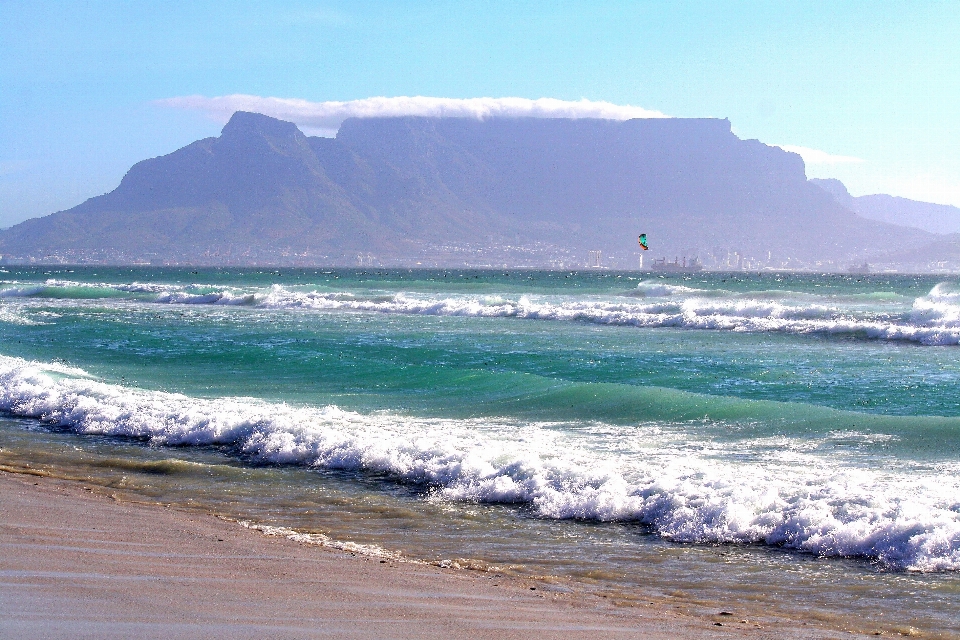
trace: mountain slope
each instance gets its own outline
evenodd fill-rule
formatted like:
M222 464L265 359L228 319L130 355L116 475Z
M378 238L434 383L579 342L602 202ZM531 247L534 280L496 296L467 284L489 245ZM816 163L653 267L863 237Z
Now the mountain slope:
M810 179L813 183L830 193L842 205L866 218L907 227L914 227L931 233L942 234L960 233L960 207L917 201L900 197L882 194L866 195L857 197L850 195L843 183L835 179Z
M930 235L862 219L806 178L801 157L758 142L736 138L725 119L641 119L624 121L509 118L485 120L406 117L346 120L335 139L305 137L293 124L256 114L237 112L217 138L203 139L170 154L135 164L114 191L68 210L25 222L0 233L0 252L24 258L52 255L61 260L128 261L146 259L212 264L245 262L355 264L358 253L373 253L384 263L491 264L507 263L536 265L583 264L588 250L602 250L607 266L636 266L636 235L643 231L653 244L651 256L696 255L713 267L728 264L732 253L761 264L798 266L831 263L838 267L862 258L876 259L889 233L897 233L905 250L929 242Z

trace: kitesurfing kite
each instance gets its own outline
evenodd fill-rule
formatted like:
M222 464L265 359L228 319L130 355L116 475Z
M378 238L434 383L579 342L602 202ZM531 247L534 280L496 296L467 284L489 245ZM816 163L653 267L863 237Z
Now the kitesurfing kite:
M640 246L643 250L648 250L649 248L647 244L647 238L645 233L639 235L638 242Z

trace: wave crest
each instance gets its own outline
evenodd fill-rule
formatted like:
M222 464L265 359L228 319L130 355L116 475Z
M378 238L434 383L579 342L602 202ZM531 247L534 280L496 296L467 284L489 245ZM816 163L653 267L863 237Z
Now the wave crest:
M804 443L783 442L753 463L743 462L743 452L759 444L739 441L732 452L713 442L691 450L669 430L656 425L621 427L595 424L585 429L555 424L500 421L430 419L391 414L363 414L334 407L295 407L247 398L204 399L108 384L88 378L78 369L0 356L0 410L66 427L77 432L137 437L168 445L226 444L265 462L374 472L431 486L446 500L529 504L541 517L642 522L668 539L685 542L767 543L822 555L868 557L891 568L921 570L960 570L960 486L954 476L881 473L845 467L829 456L815 456Z
M270 309L304 309L326 311L353 311L397 314L528 319L655 328L659 327L746 332L839 335L869 339L910 341L925 345L960 345L960 291L950 283L936 284L927 295L915 298L911 307L897 296L877 295L835 299L825 295L765 291L746 293L699 289L665 283L639 283L637 290L625 295L490 294L365 291L322 291L305 287L285 287L277 284L264 288L139 283L119 284L88 284L49 280L43 285L12 283L0 291L0 298L51 297L113 297L126 294L138 300L162 304L239 305Z

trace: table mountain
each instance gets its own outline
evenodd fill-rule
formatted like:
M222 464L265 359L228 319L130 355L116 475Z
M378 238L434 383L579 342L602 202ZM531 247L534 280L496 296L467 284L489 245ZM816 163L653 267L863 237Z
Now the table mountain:
M628 121L515 118L474 119L409 117L348 119L334 138L307 137L293 124L258 114L237 112L217 137L200 140L168 155L139 162L132 167L115 190L64 211L24 222L0 233L0 252L21 259L126 262L145 260L201 264L259 263L357 264L357 260L392 264L583 266L590 251L601 251L603 265L629 267L637 265L636 236L645 231L652 246L648 256L697 256L708 266L732 266L734 259L755 266L842 266L860 259L891 259L885 238L896 232L901 248L916 248L931 240L929 234L864 219L807 179L800 156L732 134L729 121L713 119L637 119Z

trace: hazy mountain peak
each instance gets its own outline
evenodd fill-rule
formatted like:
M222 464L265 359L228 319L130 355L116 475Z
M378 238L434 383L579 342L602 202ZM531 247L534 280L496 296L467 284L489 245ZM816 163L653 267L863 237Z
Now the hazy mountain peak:
M223 128L221 134L221 141L228 141L232 139L247 139L251 137L266 137L293 140L305 137L294 123L281 120L261 114L241 111L236 111Z
M223 149L235 149L237 153L261 156L265 154L278 154L295 160L308 166L314 170L318 168L306 137L294 123L280 120L260 114L247 112L236 112L224 127L216 144Z
M837 179L827 178L828 179L811 178L809 181L828 193L841 205L853 211L857 211L854 201L854 197L850 194L843 182Z
M830 178L820 179L822 178L811 178L809 181L834 196L839 200L844 200L851 197L851 195L843 182L838 179Z
M829 193L842 206L868 219L907 227L911 227L938 234L960 233L960 208L951 206L917 201L905 198L881 194L858 196L852 196L842 182L837 179L814 179L808 181Z

